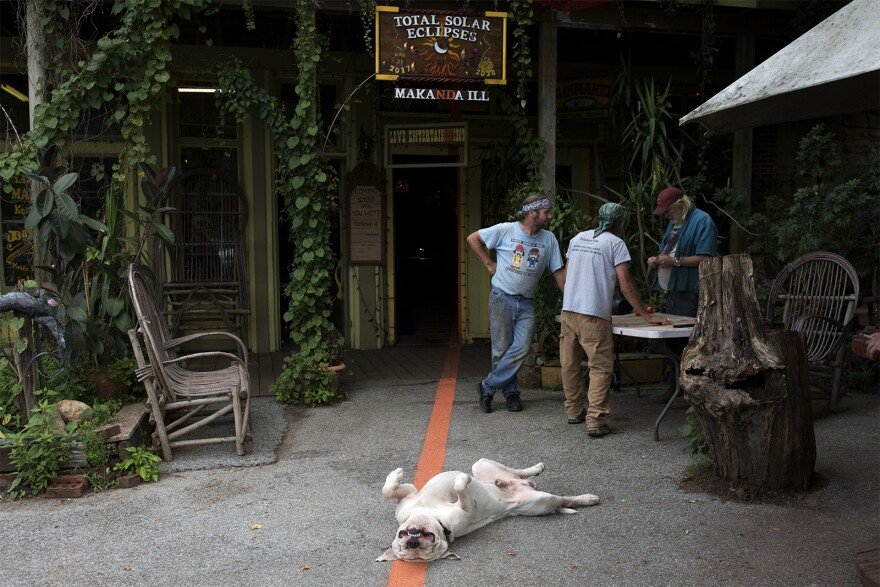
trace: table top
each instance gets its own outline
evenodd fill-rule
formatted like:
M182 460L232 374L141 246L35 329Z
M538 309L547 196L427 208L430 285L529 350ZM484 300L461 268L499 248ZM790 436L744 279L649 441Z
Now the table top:
M642 317L633 314L621 315L612 316L612 330L614 334L640 338L652 339L689 338L693 330L695 318L691 317L659 313L653 314L670 322L663 324L650 324L644 321Z

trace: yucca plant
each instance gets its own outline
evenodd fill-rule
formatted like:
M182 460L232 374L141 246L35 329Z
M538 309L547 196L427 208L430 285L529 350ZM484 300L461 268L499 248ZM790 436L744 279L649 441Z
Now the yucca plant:
M617 125L623 125L622 134L624 161L626 168L625 192L621 193L609 188L626 208L630 216L630 226L635 223L635 235L628 231L628 245L638 253L639 279L646 288L650 284L647 268L644 262L657 244L656 236L662 234L662 219L652 215L657 193L666 186L680 184L681 153L668 133L668 126L676 121L670 103L671 80L662 92L658 92L653 80L634 82L629 78L625 69L615 84L615 102L618 108L623 110L617 120Z

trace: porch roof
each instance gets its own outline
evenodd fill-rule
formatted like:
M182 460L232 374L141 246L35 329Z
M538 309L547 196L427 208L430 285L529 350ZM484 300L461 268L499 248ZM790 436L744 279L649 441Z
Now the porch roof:
M854 0L740 78L696 109L680 119L680 125L696 121L706 128L709 135L750 127L877 109L880 105L880 15L875 0Z

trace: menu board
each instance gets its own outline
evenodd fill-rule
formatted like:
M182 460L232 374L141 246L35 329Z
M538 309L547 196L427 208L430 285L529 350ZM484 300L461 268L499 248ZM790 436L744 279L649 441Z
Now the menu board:
M349 187L347 207L348 213L349 257L347 261L351 264L383 264L385 248L384 235L384 197L378 175L373 165L361 163L349 176Z

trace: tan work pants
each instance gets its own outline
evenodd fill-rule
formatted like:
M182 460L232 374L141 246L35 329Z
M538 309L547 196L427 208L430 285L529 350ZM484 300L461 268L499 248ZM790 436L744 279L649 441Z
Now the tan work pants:
M584 370L580 367L585 354L588 360L590 382L587 397L588 406L586 414L588 428L607 425L607 417L610 412L610 389L613 373L613 336L611 322L597 317L571 312L563 312L561 319L560 350L561 373L565 398L565 408L569 418L578 418L584 414Z

